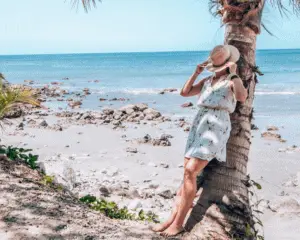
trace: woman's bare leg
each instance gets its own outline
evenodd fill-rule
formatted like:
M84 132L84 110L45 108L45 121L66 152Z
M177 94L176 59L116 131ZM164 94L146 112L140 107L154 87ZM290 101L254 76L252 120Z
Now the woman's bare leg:
M179 206L177 212L173 221L170 226L161 233L164 236L174 236L181 232L183 229L183 224L186 216L193 202L197 189L196 178L198 174L199 173L203 170L208 163L208 161L195 158L191 158L186 165L184 173L184 180L181 195L180 205Z
M180 204L182 191L183 185L184 184L182 184L177 192L173 206L173 208L170 216L167 221L163 222L165 223L155 225L152 229L153 231L157 232L161 232L168 228L171 225L175 218L177 213L178 208ZM184 168L185 168L188 162L189 158L184 158Z

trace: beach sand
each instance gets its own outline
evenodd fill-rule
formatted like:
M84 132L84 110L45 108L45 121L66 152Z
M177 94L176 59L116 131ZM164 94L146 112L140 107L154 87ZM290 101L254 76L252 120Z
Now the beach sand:
M5 130L2 135L1 142L6 145L10 145L33 149L35 154L39 154L39 160L42 164L47 174L55 176L56 180L66 186L78 197L89 194L115 201L121 206L127 206L131 209L151 211L159 215L160 220L167 219L170 210L174 195L182 180L183 174L183 154L187 133L173 121L166 121L161 123L149 122L145 124L128 123L124 124L125 128L112 129L111 125L78 124L65 123L53 114L42 116L33 114L13 121L11 126L5 126ZM256 191L257 199L262 201L258 208L264 213L260 216L264 225L265 240L299 239L300 229L300 166L299 147L289 151L284 149L296 143L284 143L274 140L268 140L261 137L261 130L252 130L253 136L248 170L251 178L262 185L262 189ZM142 139L147 133L153 138L160 138L162 134L169 134L173 138L168 138L172 146L154 146L148 143L139 143L137 139ZM37 125L31 127L28 123L30 119L35 119L38 123L45 120L50 127L58 123L63 127L63 131L56 131ZM25 123L24 130L15 130L21 121Z

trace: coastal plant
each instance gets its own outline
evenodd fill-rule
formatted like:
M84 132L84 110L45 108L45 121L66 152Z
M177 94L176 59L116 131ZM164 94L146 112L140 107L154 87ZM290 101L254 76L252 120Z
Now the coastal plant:
M55 176L54 178L54 176L44 175L43 176L43 177L41 181L41 183L48 186L52 186L54 183Z
M13 87L6 83L5 85L4 82L6 81L4 75L0 73L0 119L6 118L5 117L5 115L12 110L12 109L20 104L30 104L36 106L40 106L40 104L38 100L34 97L34 94L32 90L26 89L19 87Z
M120 208L118 206L115 202L110 202L103 199L98 199L94 196L90 195L87 195L79 199L82 202L88 204L90 208L94 210L99 211L109 217L114 219L129 220L136 220L152 222L160 222L157 220L158 216L151 212L146 213L142 210L141 210L137 213L130 212L126 207Z
M47 175L42 172L41 171L42 177L41 184L42 182L42 184L50 187L55 189L56 190L61 191L65 188L60 184L55 183L55 176L51 176Z
M33 169L37 169L37 165L38 155L34 155L31 153L32 149L27 149L10 146L7 147L3 145L1 145L0 148L0 154L2 154L6 155L8 159L15 161L22 161L31 168Z

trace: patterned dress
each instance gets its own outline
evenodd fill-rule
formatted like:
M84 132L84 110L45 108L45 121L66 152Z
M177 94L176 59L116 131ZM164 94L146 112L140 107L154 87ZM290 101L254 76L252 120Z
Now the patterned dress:
M215 158L219 161L224 162L226 161L226 145L230 135L231 127L230 116L228 115L235 110L236 104L235 96L230 86L230 75L228 75L225 80L220 81L214 84L214 86L211 85L212 77L209 77L204 83L197 102L197 105L199 109L197 114L193 121L188 138L185 151L185 157L190 158L192 157L210 161Z

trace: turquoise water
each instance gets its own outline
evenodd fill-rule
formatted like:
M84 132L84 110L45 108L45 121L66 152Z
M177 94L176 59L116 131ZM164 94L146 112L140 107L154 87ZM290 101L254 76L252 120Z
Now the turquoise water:
M181 88L187 79L194 70L196 65L208 57L208 52L161 52L159 53L123 53L101 54L79 54L0 56L0 70L10 82L21 83L25 80L34 80L38 86L45 85L57 80L64 83L62 87L71 91L80 91L85 87L90 87L92 94L84 100L83 108L92 109L99 109L109 103L98 101L100 97L108 98L119 97L130 98L130 103L145 102L162 111L170 114L192 116L195 110L183 109L179 106L185 101L196 101L192 98L184 99L176 93L161 95L157 93L163 88ZM254 104L256 121L262 124L277 122L293 126L294 131L300 132L299 122L300 118L300 49L295 50L257 50L257 64L265 75L259 78L259 83L256 88L256 95ZM51 102L47 105L66 107L65 103ZM117 106L125 103L109 102ZM88 82L99 79L100 83ZM209 73L203 73L204 77ZM62 79L68 77L67 81Z

